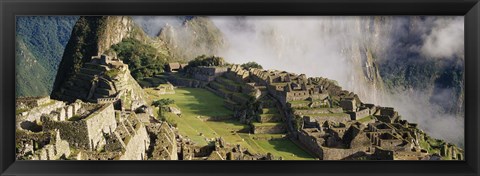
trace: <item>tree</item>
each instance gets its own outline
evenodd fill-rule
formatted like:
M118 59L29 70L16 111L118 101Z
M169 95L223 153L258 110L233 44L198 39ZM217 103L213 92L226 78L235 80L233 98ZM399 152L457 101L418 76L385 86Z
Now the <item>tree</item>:
M151 77L160 73L164 71L163 70L164 66L167 62L168 55L164 54L157 49L150 45L142 42L136 39L128 38L123 40L119 43L111 47L111 51L106 51L117 53L118 58L128 65L132 75L137 81L142 79L146 77Z
M297 130L301 130L303 127L304 121L302 117L298 115L295 115L294 118L294 128Z
M167 98L168 99L163 99L157 100L153 102L152 101L152 106L158 107L159 108L158 115L160 119L165 121L166 119L163 112L166 110L166 106L170 104L174 104L174 100Z
M259 64L255 62L251 61L253 62L248 62L241 65L243 67L248 70L248 69L252 68L263 69L263 67Z
M227 63L225 61L222 57L212 56L201 55L197 57L189 62L188 65L190 67L207 66L223 66Z

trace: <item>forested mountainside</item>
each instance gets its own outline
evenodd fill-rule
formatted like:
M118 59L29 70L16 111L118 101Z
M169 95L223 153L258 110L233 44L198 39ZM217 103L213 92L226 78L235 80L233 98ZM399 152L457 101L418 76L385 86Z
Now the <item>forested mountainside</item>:
M21 16L16 18L16 59L16 97L29 96L44 96L50 94L57 69L66 45L70 37L73 26L78 18L73 16Z
M432 20L431 18L421 17L402 18L402 23L391 24L391 33L399 34L391 37L390 46L382 49L374 48L378 65L380 74L388 91L393 92L418 90L424 92L428 95L430 102L439 106L447 113L452 113L463 118L464 112L464 68L463 43L463 30L460 23L463 19L456 17ZM376 17L373 21L377 26L382 25L392 19ZM451 38L460 38L455 40L447 41L441 38L450 38L445 36L438 38L442 35L450 35ZM425 26L434 26L430 28L425 28ZM445 101L447 96L449 101Z

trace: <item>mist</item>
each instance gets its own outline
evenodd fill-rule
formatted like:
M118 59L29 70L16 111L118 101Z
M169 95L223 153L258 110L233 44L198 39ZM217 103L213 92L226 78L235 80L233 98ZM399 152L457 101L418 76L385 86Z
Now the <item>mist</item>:
M273 69L305 74L310 77L324 77L335 80L346 90L357 93L364 103L373 103L380 106L394 107L403 118L413 123L418 123L420 128L433 137L442 139L460 146L464 147L464 117L458 117L453 114L445 113L440 106L429 101L431 96L424 90L411 89L393 92L381 90L381 80L372 80L367 78L366 69L373 66L368 57L373 57L376 62L391 62L395 59L408 59L413 55L418 55L417 59L435 59L439 62L462 59L456 64L463 64L464 38L463 17L336 17L248 17L210 17L214 24L222 32L224 40L229 46L215 54L225 58L228 62L240 64L252 61L259 63L266 69ZM165 24L165 20L155 19L165 17L153 17L153 19L134 19L153 34L158 32ZM446 95L435 95L435 101L452 101L452 96ZM181 24L181 22L168 22L172 24Z
M132 18L136 24L140 26L144 31L145 33L151 37L156 37L159 33L161 29L167 25L174 26L174 27L181 26L185 17L173 16L133 16Z
M454 18L440 18L435 21L431 30L431 32L424 37L424 43L421 49L422 54L429 57L444 59L449 59L457 57L464 58L464 22L463 17L456 17Z

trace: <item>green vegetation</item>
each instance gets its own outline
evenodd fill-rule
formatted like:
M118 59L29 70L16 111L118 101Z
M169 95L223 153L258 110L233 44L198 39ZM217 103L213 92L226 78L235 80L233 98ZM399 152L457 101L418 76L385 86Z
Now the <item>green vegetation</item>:
M166 120L166 118L164 114L164 111L166 111L166 106L172 104L176 103L175 102L174 100L167 98L166 99L162 99L152 102L152 106L158 107L159 108L158 115L159 118L164 121Z
M241 65L243 67L248 70L251 68L263 69L263 67L259 64L255 62L251 61L253 62L248 62Z
M111 49L117 53L118 58L124 61L124 63L128 64L132 75L136 80L140 80L146 77L153 77L153 76L163 72L164 66L166 64L168 56L161 53L157 49L150 45L145 44L135 39L130 38L122 40L122 42L112 46Z
M68 121L77 121L82 119L82 117L78 115L75 115L73 116L69 118L68 117Z
M262 113L267 114L275 114L279 113L278 109L276 108L262 108Z
M288 139L275 139L271 140L258 140L256 141L258 145L260 145L263 149L272 153L277 157L281 157L285 160L299 160L297 159L307 160L314 159L311 155L304 151L291 141Z
M218 79L221 83L237 86L241 86L241 84L239 83L224 77L219 77L215 78ZM221 84L220 84L220 85L224 86Z
M320 113L318 114L307 114L304 116L319 117L342 117L348 114L342 113Z
M205 120L209 117L224 117L229 118L233 116L233 112L225 108L223 104L224 99L205 89L193 88L181 88L175 89L176 94L158 95L155 90L150 88L145 90L151 99L169 98L175 101L174 106L181 109L183 115L179 116L169 112L165 113L167 122L174 124L178 127L180 134L189 138L199 145L207 145L210 139L221 137L227 142L233 145L239 144L253 153L260 153L265 154L269 152L273 154L277 157L281 156L285 159L291 160L308 159L313 159L313 157L292 143L289 139L283 138L278 134L252 134L244 133L244 131L249 131L250 126L242 123L235 119L227 119L219 121L211 121Z
M187 68L191 67L206 66L223 66L227 63L225 61L222 57L212 56L201 55L197 57L189 62L188 63Z
M445 112L463 116L462 114L463 108L464 84L464 64L462 59L457 56L449 59L441 60L430 58L425 58L424 56L414 54L407 57L394 57L390 59L379 62L379 72L387 91L394 92L398 91L411 90L427 91L430 96L430 102L441 106ZM443 97L448 96L450 101L445 101ZM440 94L443 96L436 96ZM407 52L405 53L412 54Z
M116 77L120 72L120 70L116 69L112 69L107 71L106 70L105 74L107 77L112 78Z
M181 89L175 89L176 93L167 95L161 95L161 97L171 99L175 101L177 106L181 108L182 112L182 116L189 113L194 114L205 117L231 117L234 113L227 109L223 105L223 99L220 97L205 89L191 88L183 88Z
M254 126L261 127L276 126L284 124L281 122L270 122L262 123L256 122L252 122L253 127Z
M294 128L298 130L299 130L301 129L304 122L303 118L301 116L297 115L295 115L294 118Z
M430 152L431 154L435 153L440 154L440 152L441 146L445 144L446 143L440 140L437 140L428 136L425 134L419 133L420 137L419 138L419 143L421 148L427 150L429 154Z
M375 119L375 117L371 115L368 116L361 119L356 120L361 123L367 122L373 119Z
M278 113L264 114L266 113L262 114L260 114L260 117L265 118L271 118L276 116L280 116L279 115Z
M148 77L138 80L138 84L139 83L141 87L146 88L152 87L156 87L162 84L165 84L167 82L164 78L152 77Z
M311 101L305 100L297 100L293 101L289 101L287 102L293 105L300 104L307 104L311 103Z
M31 96L44 96L49 95L52 89L57 69L66 45L70 37L72 29L78 17L74 16L20 16L16 18L16 36L15 47L16 83L16 97Z

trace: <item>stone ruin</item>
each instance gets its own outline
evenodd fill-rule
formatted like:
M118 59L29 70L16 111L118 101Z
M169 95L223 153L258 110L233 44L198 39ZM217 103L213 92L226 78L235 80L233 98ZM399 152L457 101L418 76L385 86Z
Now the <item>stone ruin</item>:
M77 74L70 79L66 81L60 92L56 94L57 99L65 101L72 102L78 99L89 102L98 103L107 103L116 102L123 97L128 98L141 97L144 95L139 95L137 90L141 88L131 76L127 65L117 58L112 58L106 55L102 55L100 56L93 56L90 62L84 64Z
M228 67L194 67L184 76L170 74L167 79L172 83L171 87L161 87L166 90L176 86L199 87L205 88L224 98L226 107L234 111L236 116L241 122L251 124L251 133L288 133L289 138L301 145L318 158L324 160L361 160L365 159L398 160L421 160L452 159L463 160L464 150L448 143L433 139L417 128L417 124L406 122L392 107L382 107L362 102L355 93L344 90L334 81L319 77L308 78L303 74L296 74L278 70L246 69L238 65L232 65ZM80 69L80 73L66 83L58 97L66 102L51 99L47 97L21 98L17 99L17 158L46 160L57 159L100 160L128 159L181 160L268 160L275 159L271 154L263 155L253 154L240 146L227 144L222 138L216 139L208 146L198 146L180 135L175 128L164 122L159 122L153 118L151 109L144 102L140 87L131 77L127 66L120 60L103 55L94 57ZM300 125L293 125L297 116L299 120ZM176 72L175 63L169 71Z
M232 145L227 143L221 138L217 138L209 145L201 147L197 147L193 150L195 151L194 158L196 160L274 160L276 159L273 155L269 154L265 155L259 154L253 154L246 149L241 147L240 145Z
M145 125L138 120L135 113L116 110L114 108L113 103L103 104L84 103L78 100L73 103L59 107L49 112L45 112L40 115L39 121L31 121L27 118L18 118L20 124L27 122L34 124L40 129L32 130L21 126L17 130L17 157L27 159L51 160L58 159L79 159L83 160L112 159L132 160L147 159L146 152L148 148L150 140L146 130Z
M241 101L238 95L243 93L254 97L256 101L266 105L267 116L263 114L264 109L255 115L257 119L249 122L252 126L254 133L283 133L290 130L292 137L321 159L328 160L355 159L400 159L417 160L439 158L435 155L448 159L463 159L463 150L447 143L439 148L440 153L430 153L420 145L420 138L428 139L423 132L417 128L417 125L403 120L393 108L377 106L361 102L357 95L342 89L336 82L320 77L308 78L303 74L299 75L283 71L258 69L252 68L248 70L238 65L231 65L226 72L212 79L195 78L196 80L209 82L207 89L226 99L225 106L231 110L238 111L248 101ZM294 119L293 116L298 116L303 120L300 129L295 130L288 119ZM267 113L273 109L282 112L290 112L292 113L272 115ZM244 116L249 116L247 111L239 114L240 121ZM385 157L385 153L392 154L391 157Z

